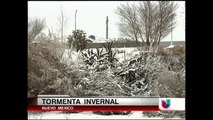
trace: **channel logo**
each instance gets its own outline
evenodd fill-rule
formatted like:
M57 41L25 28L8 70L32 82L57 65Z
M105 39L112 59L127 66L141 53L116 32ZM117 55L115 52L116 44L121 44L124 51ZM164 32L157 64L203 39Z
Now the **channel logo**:
M159 108L160 110L171 111L185 111L185 98L159 98Z
M167 100L161 100L161 104L163 108L169 108L171 106L170 101L170 99L165 99Z

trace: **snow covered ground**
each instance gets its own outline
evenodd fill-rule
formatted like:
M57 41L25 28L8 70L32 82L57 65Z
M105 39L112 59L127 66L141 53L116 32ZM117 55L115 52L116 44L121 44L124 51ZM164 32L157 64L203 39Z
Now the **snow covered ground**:
M135 47L131 47L127 48L113 48L114 51L123 51L123 53L120 53L116 54L116 57L119 61L121 64L124 60L128 60L132 58L136 55L139 55L140 53L140 51Z
M176 46L173 45L171 45L167 47L165 48L174 48Z
M120 64L121 63L125 60L127 60L128 62L128 60L136 55L139 55L140 53L140 51L135 47L131 47L127 48L112 48L112 50L117 52L120 51L120 52L123 51L122 53L117 53L115 57L119 60ZM73 61L78 61L78 59L79 55L81 54L74 51L71 51L67 49L64 52L63 56L62 57L62 61L68 64L68 67L70 63L68 62ZM94 53L96 53L96 49L94 48L89 49L92 50L93 50ZM124 54L125 52L125 56Z
M163 119L159 117L156 117L152 118L154 117L148 118L150 117L143 116L142 112L141 111L137 112L139 111L135 112L130 113L132 114L124 115L103 115L93 114L92 112L88 112L72 113L68 113L56 112L52 112L36 113L30 113L29 111L28 115L28 119Z

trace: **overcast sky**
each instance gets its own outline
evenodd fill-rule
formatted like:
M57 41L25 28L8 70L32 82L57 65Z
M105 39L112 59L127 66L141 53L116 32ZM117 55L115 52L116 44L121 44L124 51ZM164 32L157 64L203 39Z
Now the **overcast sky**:
M105 38L106 28L105 24L106 22L106 16L110 17L109 18L109 38L117 38L121 37L118 28L116 24L120 21L118 17L115 13L116 8L121 4L125 3L128 1L68 1L64 2L58 1L28 1L28 18L31 19L36 18L34 17L41 18L45 18L47 27L44 31L45 33L49 28L58 33L57 30L58 27L57 22L57 18L60 14L61 4L64 11L65 15L68 19L68 23L66 28L65 31L65 35L71 34L73 32L71 31L75 29L75 10L77 10L77 25L76 23L77 29L81 29L85 31L87 34L87 36L92 35L96 35L94 36ZM176 20L177 22L176 27L173 32L173 40L175 41L179 41L185 40L185 2L183 1L180 1L176 2L179 6L177 10L176 9L177 15ZM170 34L163 40L171 40L171 36ZM132 3L133 1L128 2Z

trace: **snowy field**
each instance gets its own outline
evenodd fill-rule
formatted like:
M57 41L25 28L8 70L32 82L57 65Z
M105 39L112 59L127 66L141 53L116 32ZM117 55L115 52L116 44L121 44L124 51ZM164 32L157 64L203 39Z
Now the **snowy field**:
M94 114L91 112L86 112L74 113L70 113L54 112L47 112L43 113L28 113L28 119L39 119L37 120L42 119L163 119L159 117L150 118L145 116L143 116L142 112L132 112L131 114L125 115L100 115Z

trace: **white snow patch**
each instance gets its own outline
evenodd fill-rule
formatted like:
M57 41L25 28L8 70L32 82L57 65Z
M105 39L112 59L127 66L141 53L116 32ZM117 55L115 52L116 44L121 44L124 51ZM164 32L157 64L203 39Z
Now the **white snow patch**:
M129 69L129 71L135 71L137 69Z
M69 49L65 49L65 50L62 56L61 62L67 64L69 66L71 61L78 61L78 59L80 52L76 52Z
M122 51L126 51L123 53L117 53L115 57L119 60L120 63L123 63L125 59L127 62L130 58L131 58L137 55L140 55L140 51L135 47L129 47L127 48L112 48L113 52ZM96 52L96 48L90 48L91 51L92 49L94 53L98 53ZM103 47L104 51L105 51L105 50ZM125 58L124 57L125 55Z
M176 46L173 45L171 45L167 47L165 48L174 48Z

